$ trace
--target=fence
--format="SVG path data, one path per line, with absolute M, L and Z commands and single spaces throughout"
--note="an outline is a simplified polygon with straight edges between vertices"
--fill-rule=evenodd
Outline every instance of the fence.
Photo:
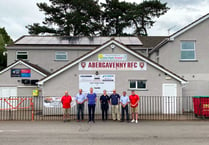
M 0 98 L 0 120 L 62 120 L 62 105 L 60 101 L 60 97 L 46 97 L 40 96 L 38 97 L 18 97 Z M 159 96 L 141 96 L 139 104 L 139 120 L 200 120 L 201 116 L 197 118 L 194 112 L 193 101 L 192 97 L 188 96 L 175 97 Z M 71 105 L 70 118 L 72 121 L 77 119 L 76 113 L 77 115 L 77 109 L 74 97 Z M 101 119 L 101 111 L 99 98 L 96 105 L 95 115 L 95 119 L 97 120 Z M 84 119 L 88 119 L 88 109 L 87 103 L 85 103 L 84 114 Z M 108 119 L 112 119 L 111 112 L 111 106 L 109 106 L 108 115 Z M 207 102 L 204 104 L 209 104 Z M 131 114 L 129 113 L 129 114 L 131 118 Z M 208 106 L 209 109 L 209 105 L 204 105 Z M 121 106 L 120 109 L 121 112 Z M 129 110 L 130 113 L 130 107 Z

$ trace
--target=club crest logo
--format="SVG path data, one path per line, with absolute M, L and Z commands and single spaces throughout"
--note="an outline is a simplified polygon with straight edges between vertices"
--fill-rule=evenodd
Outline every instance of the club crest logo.
M 140 62 L 140 67 L 143 68 L 144 66 L 144 62 Z
M 82 69 L 83 68 L 85 68 L 86 64 L 85 62 L 81 62 Z

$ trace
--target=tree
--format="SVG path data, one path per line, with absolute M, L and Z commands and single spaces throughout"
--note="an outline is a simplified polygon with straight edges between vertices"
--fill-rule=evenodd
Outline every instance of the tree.
M 134 5 L 129 15 L 133 15 L 130 18 L 130 19 L 132 22 L 133 25 L 134 23 L 135 29 L 134 34 L 141 35 L 148 35 L 147 32 L 147 27 L 152 27 L 155 22 L 153 19 L 155 18 L 159 18 L 160 16 L 165 14 L 169 9 L 166 5 L 168 4 L 166 3 L 162 3 L 158 0 L 152 0 L 150 1 L 143 1 L 143 3 L 137 4 L 139 5 L 135 4 Z
M 6 50 L 5 45 L 8 44 L 12 44 L 12 40 L 6 31 L 5 28 L 0 28 L 0 70 L 6 67 L 7 65 L 7 57 L 5 51 L 6 53 Z
M 124 35 L 124 28 L 125 28 L 132 25 L 131 24 L 128 20 L 127 14 L 130 9 L 131 9 L 132 5 L 131 3 L 128 3 L 124 1 L 123 2 L 119 2 L 119 0 L 106 0 L 106 3 L 103 3 L 101 4 L 104 9 L 102 16 L 103 24 L 102 30 L 101 31 L 101 35 L 109 36 L 110 35 Z
M 144 1 L 140 4 L 116 0 L 108 0 L 104 3 L 98 4 L 98 0 L 49 0 L 51 3 L 51 5 L 47 5 L 46 3 L 38 3 L 37 5 L 40 10 L 44 12 L 46 16 L 42 26 L 38 23 L 26 26 L 28 29 L 30 34 L 42 34 L 48 33 L 56 35 L 84 36 L 92 36 L 96 35 L 108 36 L 139 35 L 147 35 L 147 28 L 151 27 L 155 23 L 154 19 L 159 17 L 164 14 L 169 10 L 166 3 L 162 3 L 158 0 L 154 0 Z M 128 28 L 134 29 L 133 33 L 126 34 L 125 31 Z
M 93 0 L 48 0 L 51 2 L 51 6 L 46 3 L 37 3 L 38 8 L 39 7 L 40 11 L 44 12 L 46 16 L 44 21 L 43 22 L 44 26 L 40 26 L 40 24 L 36 23 L 35 24 L 26 26 L 26 28 L 28 28 L 30 34 L 50 33 L 58 35 L 66 35 L 79 36 L 84 35 L 86 36 L 95 35 L 95 32 L 99 30 L 100 24 L 100 6 L 99 6 L 97 1 Z

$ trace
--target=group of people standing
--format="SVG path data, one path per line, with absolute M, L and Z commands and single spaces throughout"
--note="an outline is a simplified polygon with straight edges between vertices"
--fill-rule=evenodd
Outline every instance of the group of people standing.
M 104 121 L 108 119 L 108 115 L 109 105 L 111 105 L 112 114 L 112 118 L 115 122 L 117 120 L 123 122 L 125 121 L 125 113 L 126 115 L 126 121 L 129 122 L 129 103 L 130 105 L 132 116 L 132 122 L 138 123 L 138 109 L 139 97 L 135 92 L 134 90 L 132 91 L 130 96 L 127 96 L 126 90 L 125 92 L 124 90 L 121 97 L 117 92 L 116 94 L 116 90 L 113 90 L 113 92 L 110 96 L 108 95 L 106 90 L 104 90 L 102 95 L 101 95 L 99 101 L 100 99 L 102 114 L 102 120 Z M 88 122 L 90 123 L 91 122 L 95 123 L 95 110 L 97 99 L 97 94 L 93 92 L 93 88 L 90 88 L 89 94 L 85 95 L 82 91 L 82 89 L 80 89 L 78 94 L 76 95 L 77 111 L 77 121 L 79 122 L 84 120 L 84 104 L 87 100 L 88 104 L 88 110 L 89 118 Z M 69 118 L 69 112 L 71 107 L 70 104 L 72 100 L 72 97 L 68 94 L 67 90 L 61 100 L 61 101 L 63 105 L 63 118 L 64 122 L 68 120 L 66 119 Z M 120 119 L 120 105 L 121 103 L 121 110 L 122 114 Z

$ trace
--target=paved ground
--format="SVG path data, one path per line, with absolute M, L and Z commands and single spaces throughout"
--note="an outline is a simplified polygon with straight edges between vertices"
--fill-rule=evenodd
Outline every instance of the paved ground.
M 37 121 L 33 122 L 27 121 L 0 121 L 0 145 L 178 145 L 209 145 L 209 121 L 191 121 L 185 122 L 181 121 L 177 122 L 169 121 L 140 121 L 139 124 L 112 122 L 113 121 L 104 122 L 98 121 L 94 124 L 89 124 L 85 122 L 79 123 L 73 121 L 71 122 L 64 123 L 60 121 Z

